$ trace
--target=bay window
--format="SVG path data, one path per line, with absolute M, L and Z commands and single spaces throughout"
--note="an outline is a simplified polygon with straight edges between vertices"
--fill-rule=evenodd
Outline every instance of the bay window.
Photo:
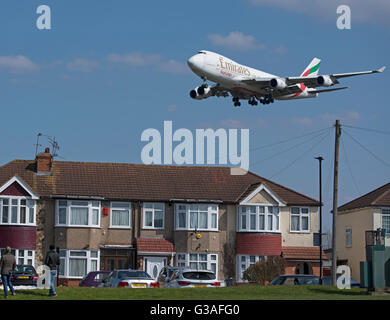
M 36 204 L 35 200 L 32 200 L 21 197 L 7 197 L 5 198 L 0 198 L 0 223 L 3 224 L 28 225 L 35 225 L 35 216 Z
M 279 207 L 273 206 L 251 205 L 241 206 L 238 209 L 238 231 L 241 232 L 245 231 L 250 232 L 279 232 Z
M 57 200 L 56 205 L 56 226 L 69 226 L 92 227 L 99 227 L 100 223 L 100 201 L 61 200 Z
M 113 202 L 111 202 L 110 207 L 111 212 L 110 217 L 110 228 L 130 228 L 131 226 L 131 203 Z
M 163 229 L 164 227 L 164 215 L 165 217 L 164 203 L 144 203 L 143 206 L 143 228 L 148 229 Z
M 263 256 L 251 255 L 239 255 L 238 254 L 237 259 L 238 274 L 237 272 L 238 279 L 236 280 L 240 281 L 243 281 L 243 275 L 246 270 L 257 262 L 263 258 Z
M 292 207 L 290 213 L 291 218 L 290 231 L 295 232 L 309 232 L 310 226 L 309 227 L 310 221 L 310 212 L 309 208 L 306 208 Z
M 99 251 L 91 250 L 60 250 L 60 260 L 59 275 L 63 277 L 70 278 L 82 278 L 90 272 L 99 270 Z
M 176 265 L 180 267 L 188 267 L 192 269 L 203 270 L 209 270 L 215 273 L 217 278 L 218 264 L 218 254 L 208 253 L 177 253 L 176 258 Z
M 176 230 L 218 230 L 218 206 L 214 205 L 190 204 L 179 204 L 175 206 L 175 217 L 176 221 L 175 224 Z

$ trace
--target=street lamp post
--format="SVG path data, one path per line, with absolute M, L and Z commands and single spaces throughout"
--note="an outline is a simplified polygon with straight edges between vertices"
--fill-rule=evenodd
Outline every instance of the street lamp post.
M 319 237 L 320 257 L 320 278 L 319 282 L 322 286 L 322 205 L 323 207 L 322 200 L 322 165 L 323 157 L 320 156 L 315 158 L 319 161 L 319 200 L 320 204 L 319 211 Z

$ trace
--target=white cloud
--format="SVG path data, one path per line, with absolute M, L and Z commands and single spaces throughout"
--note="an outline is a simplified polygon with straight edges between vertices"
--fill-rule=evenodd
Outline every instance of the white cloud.
M 67 68 L 70 70 L 77 71 L 86 72 L 90 72 L 97 68 L 99 65 L 96 61 L 84 59 L 85 58 L 76 58 L 76 59 L 72 61 L 67 64 Z
M 315 117 L 293 117 L 289 119 L 292 123 L 302 126 L 307 127 L 323 125 L 333 125 L 337 119 L 342 122 L 351 123 L 356 123 L 362 118 L 359 112 L 352 110 L 348 110 L 338 113 L 326 113 L 319 115 Z
M 149 55 L 135 52 L 136 53 L 120 54 L 111 54 L 106 58 L 111 62 L 125 64 L 125 65 L 134 67 L 145 66 L 155 65 L 160 63 L 162 59 L 161 59 L 160 55 L 154 54 Z
M 296 123 L 297 124 L 305 126 L 309 126 L 313 125 L 314 121 L 314 119 L 307 117 L 294 117 L 293 119 L 292 117 L 292 122 Z
M 255 38 L 251 35 L 246 35 L 238 31 L 234 31 L 225 36 L 218 34 L 212 34 L 208 35 L 208 39 L 213 45 L 232 49 L 245 51 L 263 49 L 266 47 L 262 44 L 257 43 Z
M 0 68 L 7 69 L 9 72 L 14 73 L 21 73 L 33 71 L 39 69 L 39 66 L 28 58 L 28 57 L 20 55 L 15 55 L 13 56 L 0 56 Z
M 386 0 L 325 0 L 247 0 L 252 4 L 256 6 L 278 7 L 283 9 L 308 15 L 312 17 L 319 18 L 326 20 L 334 19 L 335 23 L 339 15 L 336 12 L 338 6 L 343 5 L 348 5 L 351 10 L 352 27 L 354 22 L 364 22 L 389 24 L 390 14 L 390 1 Z
M 172 59 L 168 60 L 165 59 L 158 54 L 146 54 L 135 52 L 136 53 L 118 54 L 112 54 L 108 55 L 107 60 L 110 62 L 119 64 L 124 65 L 128 67 L 146 67 L 150 66 L 155 67 L 159 70 L 165 72 L 175 74 L 187 73 L 188 71 L 186 64 Z

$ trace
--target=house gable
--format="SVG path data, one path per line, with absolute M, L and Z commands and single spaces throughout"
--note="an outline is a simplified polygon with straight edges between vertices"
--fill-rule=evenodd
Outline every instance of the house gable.
M 30 197 L 33 199 L 39 199 L 39 198 L 32 190 L 32 189 L 19 178 L 16 175 L 12 178 L 2 186 L 0 188 L 0 196 L 13 196 Z
M 251 204 L 260 204 L 280 206 L 285 206 L 285 203 L 280 199 L 269 189 L 263 184 L 262 184 L 258 187 L 251 193 L 242 201 L 241 200 L 240 205 Z

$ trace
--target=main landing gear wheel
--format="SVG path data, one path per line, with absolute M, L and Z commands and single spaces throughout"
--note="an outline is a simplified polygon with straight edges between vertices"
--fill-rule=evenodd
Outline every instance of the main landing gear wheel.
M 234 106 L 236 107 L 241 106 L 241 103 L 240 103 L 238 98 L 236 97 L 235 97 L 231 100 L 234 102 Z
M 250 105 L 254 106 L 258 104 L 258 103 L 254 97 L 253 97 L 249 99 L 248 102 Z
M 269 97 L 260 98 L 260 103 L 265 104 L 267 104 L 274 103 L 274 99 L 273 98 L 269 96 Z

